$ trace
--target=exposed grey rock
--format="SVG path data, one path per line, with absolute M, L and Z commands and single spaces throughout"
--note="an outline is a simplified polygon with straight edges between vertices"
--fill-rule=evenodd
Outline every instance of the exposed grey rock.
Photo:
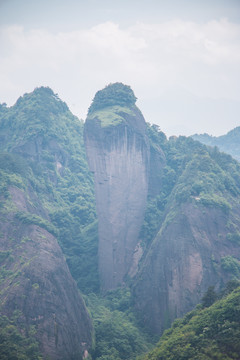
M 32 325 L 36 328 L 36 337 L 39 342 L 40 351 L 45 358 L 57 360 L 82 359 L 84 351 L 90 348 L 92 341 L 92 326 L 91 321 L 82 298 L 70 273 L 64 257 L 55 237 L 46 230 L 40 226 L 26 223 L 17 220 L 14 213 L 16 210 L 28 214 L 44 215 L 40 202 L 33 210 L 30 200 L 36 200 L 31 191 L 24 191 L 12 186 L 9 190 L 15 210 L 1 216 L 0 230 L 1 234 L 0 243 L 0 250 L 2 254 L 6 254 L 6 258 L 1 264 L 5 269 L 7 276 L 1 280 L 0 291 L 1 314 L 11 317 L 17 309 L 21 315 L 18 320 L 20 329 L 24 328 L 28 331 Z
M 96 199 L 99 227 L 99 267 L 101 286 L 103 291 L 115 288 L 124 283 L 124 279 L 131 267 L 133 256 L 138 240 L 139 232 L 143 222 L 148 190 L 149 154 L 149 144 L 146 135 L 146 123 L 140 111 L 135 106 L 128 109 L 122 108 L 118 111 L 113 107 L 106 108 L 105 112 L 113 117 L 111 123 L 106 125 L 101 118 L 101 114 L 96 113 L 86 120 L 85 127 L 85 143 L 90 170 L 94 173 Z M 114 114 L 117 118 L 114 123 Z
M 229 255 L 239 258 L 240 254 L 239 244 L 229 242 L 227 236 L 229 216 L 220 209 L 203 207 L 190 204 L 184 204 L 172 214 L 162 227 L 154 240 L 138 274 L 133 288 L 135 304 L 143 318 L 144 324 L 154 332 L 160 334 L 168 327 L 175 318 L 183 316 L 187 312 L 193 309 L 200 301 L 209 286 L 214 285 L 217 291 L 230 279 L 221 267 L 221 258 Z M 239 226 L 239 215 L 240 209 L 236 207 L 235 212 L 236 217 L 234 221 Z

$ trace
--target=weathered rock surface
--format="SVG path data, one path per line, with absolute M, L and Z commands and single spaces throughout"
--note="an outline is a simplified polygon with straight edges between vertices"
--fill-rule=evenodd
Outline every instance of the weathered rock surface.
M 101 286 L 103 291 L 115 288 L 123 283 L 125 277 L 128 273 L 132 264 L 134 251 L 137 245 L 139 233 L 143 221 L 148 189 L 149 155 L 149 146 L 146 134 L 146 123 L 140 111 L 135 105 L 129 108 L 123 107 L 109 106 L 104 109 L 104 120 L 103 111 L 95 112 L 88 117 L 85 124 L 85 143 L 90 170 L 94 173 L 96 201 L 99 225 L 99 267 Z M 105 119 L 112 118 L 108 123 Z
M 40 351 L 46 359 L 82 359 L 83 353 L 91 346 L 92 338 L 92 324 L 84 303 L 74 281 L 73 281 L 64 257 L 55 237 L 42 227 L 16 219 L 16 213 L 43 215 L 43 208 L 37 199 L 32 195 L 32 191 L 24 191 L 16 187 L 9 188 L 12 211 L 4 210 L 1 213 L 0 229 L 1 233 L 0 243 L 2 274 L 0 290 L 1 313 L 11 318 L 16 310 L 21 312 L 18 321 L 18 326 L 26 331 L 30 330 L 31 326 L 35 326 L 37 340 L 39 341 Z
M 130 276 L 135 304 L 145 323 L 153 332 L 160 334 L 174 319 L 190 310 L 198 303 L 209 286 L 215 285 L 218 290 L 234 273 L 240 277 L 240 190 L 240 169 L 230 157 L 223 158 L 215 150 L 211 152 L 198 143 L 186 138 L 167 140 L 166 136 L 147 128 L 143 116 L 135 105 L 136 98 L 130 88 L 118 83 L 97 93 L 97 99 L 90 108 L 84 131 L 85 143 L 90 170 L 94 173 L 99 235 L 98 258 L 102 292 L 124 285 Z M 88 171 L 79 123 L 50 89 L 41 88 L 17 101 L 17 107 L 10 109 L 0 117 L 1 136 L 0 150 L 4 152 L 0 164 L 5 184 L 0 186 L 1 195 L 0 212 L 0 259 L 1 271 L 0 294 L 1 312 L 10 317 L 19 309 L 18 326 L 27 332 L 34 325 L 43 355 L 52 359 L 81 359 L 91 345 L 92 325 L 82 299 L 72 278 L 59 245 L 65 252 L 71 270 L 81 289 L 82 283 L 93 282 L 95 289 L 99 290 L 97 272 L 97 235 L 87 235 L 88 224 L 96 220 L 92 178 Z M 37 103 L 31 105 L 34 97 Z M 57 226 L 61 231 L 55 231 Z
M 168 327 L 174 319 L 181 316 L 192 309 L 199 302 L 209 286 L 214 285 L 218 289 L 231 278 L 221 266 L 221 258 L 228 256 L 240 257 L 240 249 L 237 243 L 232 243 L 227 239 L 228 225 L 231 220 L 228 215 L 220 209 L 206 207 L 190 203 L 186 203 L 172 212 L 154 240 L 140 271 L 137 276 L 134 288 L 134 295 L 136 307 L 143 315 L 144 322 L 153 332 L 160 334 Z M 238 206 L 234 212 L 236 216 L 234 220 L 236 228 L 240 226 L 239 219 L 240 210 Z

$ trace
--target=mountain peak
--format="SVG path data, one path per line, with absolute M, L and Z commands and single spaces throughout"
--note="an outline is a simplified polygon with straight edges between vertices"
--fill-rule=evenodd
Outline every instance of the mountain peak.
M 115 82 L 117 83 L 110 84 L 108 85 L 103 89 L 97 92 L 88 111 L 88 115 L 89 115 L 98 110 L 100 110 L 106 107 L 119 105 L 122 106 L 132 107 L 135 103 L 137 99 L 135 96 L 133 91 L 130 86 L 124 84 L 119 82 Z
M 40 106 L 44 109 L 48 108 L 49 109 L 55 109 L 52 111 L 56 112 L 60 111 L 60 112 L 69 110 L 67 104 L 61 100 L 60 99 L 58 95 L 59 94 L 54 93 L 52 89 L 48 87 L 41 86 L 36 88 L 31 92 L 30 93 L 26 93 L 21 97 L 17 100 L 16 105 L 20 110 L 23 107 L 29 106 L 35 108 Z

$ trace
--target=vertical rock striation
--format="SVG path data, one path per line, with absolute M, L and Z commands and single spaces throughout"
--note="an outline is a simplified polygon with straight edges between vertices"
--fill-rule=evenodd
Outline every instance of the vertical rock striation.
M 118 83 L 109 86 L 97 93 L 91 106 L 85 125 L 85 143 L 90 169 L 94 174 L 97 210 L 99 225 L 99 268 L 101 287 L 103 291 L 115 288 L 123 283 L 125 277 L 128 273 L 132 263 L 134 251 L 137 245 L 139 233 L 143 220 L 147 197 L 148 187 L 149 147 L 146 131 L 146 123 L 141 113 L 135 105 L 135 98 L 132 91 L 129 87 Z M 98 106 L 98 97 L 107 97 L 107 101 L 103 102 Z M 133 101 L 129 100 L 129 96 L 133 96 Z

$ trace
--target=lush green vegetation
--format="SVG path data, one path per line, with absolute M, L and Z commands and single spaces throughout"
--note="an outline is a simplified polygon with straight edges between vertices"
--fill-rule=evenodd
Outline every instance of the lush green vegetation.
M 192 136 L 194 139 L 199 141 L 205 144 L 213 147 L 216 146 L 222 151 L 229 154 L 239 161 L 240 159 L 240 127 L 236 127 L 236 128 L 230 131 L 225 135 L 224 135 L 217 137 L 211 136 L 207 134 L 197 135 L 197 134 Z
M 132 298 L 128 288 L 115 290 L 103 297 L 99 295 L 98 263 L 97 258 L 98 240 L 93 178 L 88 169 L 83 141 L 83 123 L 71 114 L 67 106 L 48 88 L 38 88 L 31 94 L 25 94 L 12 108 L 0 107 L 0 194 L 4 200 L 0 206 L 1 221 L 7 213 L 14 213 L 16 221 L 40 226 L 56 236 L 66 258 L 71 273 L 79 288 L 85 295 L 85 300 L 93 319 L 96 343 L 91 355 L 94 360 L 113 360 L 134 359 L 137 355 L 148 351 L 154 341 L 140 326 L 132 308 Z M 173 137 L 168 140 L 156 125 L 148 125 L 151 156 L 163 150 L 164 164 L 155 183 L 156 189 L 149 189 L 148 204 L 140 236 L 145 248 L 149 246 L 162 225 L 166 224 L 174 218 L 176 212 L 187 202 L 202 208 L 217 208 L 229 217 L 240 196 L 240 165 L 229 156 L 221 153 L 215 148 L 211 149 L 186 137 Z M 182 320 L 177 320 L 171 329 L 163 335 L 157 349 L 146 358 L 151 359 L 206 359 L 210 358 L 225 359 L 235 359 L 234 351 L 239 353 L 238 345 L 231 342 L 230 337 L 239 335 L 239 325 L 230 314 L 237 316 L 239 309 L 235 308 L 237 296 L 239 302 L 239 290 L 235 290 L 232 294 L 213 304 L 211 308 L 198 309 L 188 315 Z M 136 99 L 130 87 L 118 83 L 109 86 L 97 93 L 89 110 L 88 119 L 99 118 L 103 127 L 122 122 L 121 111 L 130 114 L 135 105 Z M 1 320 L 1 350 L 6 359 L 13 359 L 17 350 L 18 359 L 39 358 L 37 350 L 33 329 L 23 334 L 18 331 L 19 323 L 4 317 Z M 13 205 L 9 191 L 9 186 L 17 187 L 26 193 L 29 199 L 29 211 L 20 211 Z M 227 256 L 221 259 L 221 269 L 235 278 L 239 278 L 240 270 L 239 259 Z M 6 261 L 11 261 L 11 251 L 0 252 L 1 280 L 15 275 L 4 268 Z M 240 244 L 240 236 L 233 216 L 229 224 L 228 243 Z M 209 306 L 215 301 L 215 289 L 210 289 L 202 303 Z M 213 327 L 213 317 L 220 328 L 218 335 Z M 224 315 L 218 315 L 224 309 Z
M 228 272 L 232 275 L 233 279 L 240 279 L 240 261 L 232 256 L 228 255 L 229 256 L 222 257 L 221 260 L 221 265 L 223 269 L 227 272 Z
M 130 290 L 126 288 L 120 288 L 111 292 L 110 292 L 104 297 L 97 296 L 94 294 L 90 294 L 86 299 L 86 303 L 93 319 L 95 334 L 95 347 L 92 352 L 92 358 L 95 360 L 134 360 L 138 354 L 144 353 L 152 348 L 153 338 L 140 327 L 133 310 L 132 305 L 133 303 Z
M 40 356 L 38 344 L 34 336 L 35 332 L 34 326 L 26 329 L 24 324 L 21 323 L 21 316 L 20 312 L 15 312 L 11 319 L 5 316 L 0 316 L 0 356 L 1 360 L 27 360 L 32 359 L 36 360 L 40 360 L 43 358 Z M 20 323 L 21 325 L 21 332 L 19 328 Z
M 239 336 L 240 338 L 240 288 L 238 283 L 233 286 L 229 285 L 227 289 L 221 294 L 221 299 L 216 301 L 209 307 L 205 307 L 201 304 L 193 311 L 189 313 L 182 319 L 177 319 L 169 330 L 165 331 L 156 348 L 143 359 L 148 360 L 167 360 L 200 359 L 204 360 L 211 359 L 222 359 L 226 360 L 239 359 L 240 347 Z M 238 287 L 229 294 L 229 292 L 238 285 Z M 212 289 L 209 294 L 211 297 Z
M 28 163 L 27 162 L 23 157 L 16 155 L 18 154 L 4 153 L 0 153 L 0 169 L 8 173 L 12 173 L 19 174 L 25 177 L 27 174 Z
M 72 274 L 81 292 L 85 293 L 85 299 L 93 317 L 96 339 L 96 345 L 92 353 L 92 359 L 134 359 L 138 354 L 149 350 L 151 342 L 146 334 L 140 329 L 131 307 L 131 298 L 129 290 L 120 289 L 103 297 L 98 296 L 99 287 L 97 253 L 98 249 L 97 224 L 94 195 L 93 179 L 88 169 L 83 143 L 83 123 L 75 118 L 50 89 L 46 88 L 40 88 L 20 99 L 15 106 L 0 112 L 0 126 L 2 133 L 8 135 L 1 144 L 2 148 L 0 159 L 1 192 L 5 199 L 0 210 L 3 217 L 9 212 L 14 213 L 16 221 L 29 225 L 34 224 L 40 226 L 56 236 L 61 246 Z M 29 197 L 29 211 L 21 211 L 13 205 L 8 189 L 9 185 L 20 188 Z M 11 252 L 3 251 L 0 255 L 2 268 L 0 280 L 11 279 L 17 283 L 17 272 L 7 270 L 6 265 L 11 261 Z M 35 344 L 27 332 L 25 337 L 19 339 L 18 353 L 25 352 L 25 344 Z M 11 339 L 10 333 L 6 333 L 9 338 L 5 343 L 9 358 L 11 353 L 10 347 Z M 117 112 L 128 110 L 119 105 L 115 108 Z M 13 332 L 19 332 L 17 322 Z M 30 198 L 36 198 L 35 202 L 30 201 Z M 4 332 L 6 325 L 1 325 Z M 13 348 L 12 357 L 16 353 Z M 28 238 L 20 241 L 28 241 Z
M 150 147 L 151 151 L 158 151 L 159 147 L 164 151 L 165 159 L 165 164 L 158 184 L 160 186 L 152 191 L 151 187 L 149 193 L 153 192 L 155 194 L 148 197 L 148 205 L 143 226 L 142 225 L 141 236 L 145 245 L 150 243 L 160 228 L 164 221 L 167 221 L 169 216 L 165 218 L 165 211 L 167 207 L 171 206 L 172 210 L 172 215 L 184 203 L 190 202 L 198 206 L 218 208 L 227 214 L 232 211 L 232 204 L 236 204 L 236 200 L 240 194 L 240 164 L 228 155 L 219 152 L 217 148 L 211 149 L 192 139 L 181 136 L 178 138 L 172 137 L 168 140 L 156 125 L 148 125 L 148 134 L 150 141 Z M 236 234 L 228 235 L 230 241 L 237 241 L 238 238 Z
M 50 222 L 43 218 L 39 216 L 34 214 L 30 214 L 29 212 L 23 212 L 17 211 L 15 217 L 23 223 L 28 224 L 34 224 L 45 229 L 49 232 L 56 236 L 57 236 L 58 232 L 57 228 L 54 227 Z
M 230 242 L 240 244 L 240 233 L 237 231 L 233 233 L 228 233 L 227 236 L 227 238 Z
M 121 83 L 113 83 L 115 84 L 110 84 L 103 89 L 97 92 L 94 98 L 90 107 L 89 108 L 88 114 L 90 115 L 94 112 L 102 109 L 106 107 L 119 105 L 120 106 L 132 107 L 135 103 L 137 99 L 134 94 L 130 86 L 125 85 Z
M 37 225 L 46 229 L 57 237 L 65 255 L 70 269 L 82 292 L 98 291 L 99 285 L 97 267 L 97 227 L 93 180 L 88 168 L 83 142 L 83 123 L 71 114 L 66 104 L 59 100 L 58 96 L 53 93 L 50 88 L 37 88 L 33 93 L 25 95 L 17 101 L 16 105 L 10 108 L 4 108 L 0 113 L 0 132 L 7 137 L 1 142 L 2 152 L 0 156 L 0 173 L 1 181 L 0 190 L 6 197 L 8 185 L 16 186 L 28 192 L 34 192 L 38 200 L 36 204 L 29 204 L 33 207 L 31 213 L 15 210 L 17 219 L 24 223 Z M 10 211 L 10 200 L 5 205 L 5 211 Z
M 133 112 L 128 108 L 130 107 L 116 105 L 114 106 L 110 106 L 106 107 L 103 109 L 92 112 L 88 116 L 87 121 L 97 118 L 100 122 L 101 123 L 101 127 L 114 126 L 120 124 L 125 121 L 121 114 L 124 113 L 130 114 Z

